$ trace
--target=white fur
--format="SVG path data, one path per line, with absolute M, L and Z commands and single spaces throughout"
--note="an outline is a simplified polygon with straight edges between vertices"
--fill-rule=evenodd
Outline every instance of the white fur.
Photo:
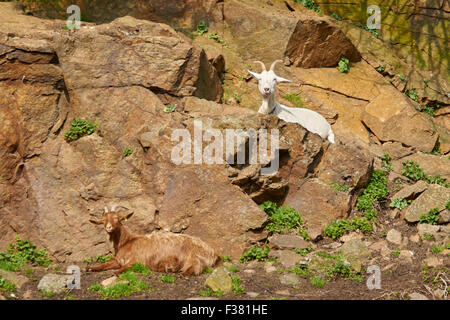
M 276 84 L 279 83 L 291 82 L 292 81 L 277 76 L 273 71 L 275 64 L 281 60 L 277 60 L 272 65 L 269 71 L 264 70 L 259 74 L 248 70 L 248 72 L 258 80 L 258 88 L 262 96 L 262 104 L 258 111 L 259 113 L 266 114 L 273 114 L 284 121 L 299 124 L 309 131 L 318 135 L 332 143 L 334 143 L 334 134 L 331 128 L 331 126 L 323 116 L 316 112 L 305 108 L 296 108 L 288 107 L 278 103 L 275 98 L 276 94 Z

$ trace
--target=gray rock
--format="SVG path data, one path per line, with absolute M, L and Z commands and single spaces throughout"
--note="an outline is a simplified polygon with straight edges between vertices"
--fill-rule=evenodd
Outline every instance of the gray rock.
M 207 285 L 215 292 L 219 291 L 219 290 L 225 293 L 226 294 L 231 292 L 232 290 L 232 280 L 228 271 L 225 267 L 218 267 L 212 272 L 206 280 L 205 283 Z
M 67 286 L 67 282 L 69 275 L 68 275 L 46 274 L 40 281 L 38 285 L 38 290 L 43 291 L 53 292 L 56 293 L 60 293 L 65 291 Z
M 386 240 L 397 245 L 401 245 L 402 241 L 402 234 L 398 231 L 394 229 L 390 229 L 386 236 Z
M 450 188 L 446 188 L 438 185 L 429 185 L 428 189 L 425 191 L 415 200 L 408 206 L 406 210 L 405 219 L 409 222 L 418 222 L 422 214 L 427 214 L 431 209 L 436 208 L 440 211 L 445 210 L 445 205 L 450 197 Z
M 281 264 L 285 267 L 295 267 L 295 266 L 299 261 L 303 259 L 304 258 L 300 255 L 291 250 L 274 250 L 269 253 L 269 256 L 278 258 Z
M 297 235 L 284 235 L 276 234 L 268 238 L 269 242 L 269 244 L 272 248 L 279 249 L 293 249 L 297 248 L 302 249 L 307 248 L 309 244 L 301 237 Z
M 299 278 L 296 274 L 290 273 L 286 274 L 284 274 L 280 276 L 280 281 L 282 284 L 289 285 L 295 285 L 299 283 Z

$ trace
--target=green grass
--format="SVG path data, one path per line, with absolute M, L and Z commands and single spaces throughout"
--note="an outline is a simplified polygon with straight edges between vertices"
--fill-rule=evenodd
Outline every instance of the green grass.
M 386 177 L 386 173 L 380 170 L 374 170 L 371 175 L 371 177 L 367 186 L 360 197 L 358 197 L 356 206 L 359 211 L 361 211 L 368 220 L 376 220 L 377 212 L 374 206 L 376 202 L 385 199 L 389 192 L 388 186 L 387 188 L 388 182 Z
M 46 290 L 41 292 L 41 297 L 45 297 L 50 298 L 54 296 L 55 296 L 55 292 Z
M 408 206 L 408 201 L 402 198 L 395 198 L 397 199 L 393 199 L 389 206 L 389 207 L 393 208 L 397 208 L 401 210 Z
M 207 297 L 214 296 L 219 297 L 224 295 L 224 292 L 221 290 L 220 289 L 216 292 L 212 290 L 212 289 L 208 287 L 200 290 L 200 295 L 203 297 Z
M 426 214 L 422 214 L 419 219 L 419 224 L 429 224 L 436 225 L 439 219 L 439 215 L 438 217 L 439 212 L 438 208 L 433 208 Z
M 444 249 L 444 247 L 440 246 L 435 246 L 431 248 L 431 251 L 434 253 L 439 253 L 443 251 Z
M 343 219 L 332 221 L 329 225 L 325 227 L 324 231 L 324 235 L 331 238 L 335 240 L 339 238 L 348 231 L 352 231 L 359 230 L 366 234 L 373 232 L 373 226 L 372 222 L 365 217 L 361 217 L 355 216 L 351 220 Z
M 162 274 L 164 275 L 160 275 L 160 281 L 163 283 L 175 283 L 175 279 L 176 280 L 174 276 L 170 274 Z
M 450 210 L 450 201 L 448 201 L 445 206 L 446 209 L 449 210 Z
M 257 247 L 253 246 L 241 256 L 240 261 L 241 263 L 251 261 L 253 260 L 262 261 L 266 260 L 270 251 L 269 247 L 265 247 L 264 249 Z
M 243 294 L 245 291 L 241 284 L 241 278 L 237 276 L 233 275 L 231 275 L 232 283 L 232 292 L 237 295 Z
M 316 287 L 321 288 L 323 288 L 325 283 L 325 280 L 322 278 L 318 276 L 314 276 L 309 279 L 311 284 Z
M 308 253 L 312 251 L 312 247 L 309 245 L 308 247 L 303 249 L 295 248 L 294 251 L 295 252 L 300 255 L 302 256 L 306 256 Z
M 303 223 L 302 218 L 299 213 L 297 213 L 295 209 L 289 206 L 283 206 L 277 207 L 277 205 L 271 201 L 267 201 L 260 205 L 260 208 L 264 210 L 270 218 L 270 222 L 267 224 L 266 229 L 271 232 L 275 232 L 280 233 L 287 231 L 291 231 L 293 229 L 301 227 L 302 223 Z
M 91 122 L 90 121 L 77 118 L 73 119 L 68 130 L 64 134 L 66 141 L 70 142 L 78 139 L 86 135 L 90 135 L 96 131 L 98 125 Z
M 226 266 L 226 269 L 231 272 L 235 272 L 233 273 L 239 272 L 239 268 L 238 268 L 234 266 Z
M 284 97 L 289 102 L 296 107 L 301 108 L 305 108 L 304 104 L 300 96 L 301 95 L 290 93 L 289 94 L 285 94 Z
M 297 275 L 304 277 L 308 277 L 310 275 L 310 271 L 304 266 L 298 266 L 298 265 L 294 267 L 289 269 L 288 271 Z
M 203 34 L 208 32 L 208 27 L 206 23 L 204 22 L 206 21 L 200 20 L 197 24 L 196 28 L 197 32 L 199 35 L 203 35 Z
M 344 57 L 341 57 L 340 61 L 338 63 L 338 71 L 341 73 L 348 73 L 348 72 L 350 69 L 350 63 L 348 59 Z
M 222 256 L 222 261 L 225 262 L 232 262 L 232 260 L 230 256 Z
M 99 255 L 95 258 L 95 261 L 101 263 L 105 263 L 111 260 L 114 257 L 111 255 L 104 256 L 101 254 Z
M 131 295 L 132 293 L 144 291 L 148 289 L 148 283 L 144 281 L 138 279 L 137 275 L 133 271 L 128 270 L 118 276 L 120 280 L 125 280 L 126 282 L 117 283 L 117 284 L 104 288 L 99 284 L 92 284 L 89 290 L 100 293 L 104 299 L 113 299 Z
M 123 157 L 127 157 L 131 155 L 133 153 L 133 149 L 132 149 L 127 146 L 127 147 L 124 148 L 123 153 Z
M 433 240 L 434 236 L 432 234 L 428 234 L 426 232 L 423 236 L 424 239 L 429 241 L 432 240 Z
M 14 291 L 15 289 L 15 285 L 12 283 L 3 278 L 0 277 L 0 290 L 7 292 Z
M 27 240 L 22 240 L 18 237 L 16 237 L 16 242 L 9 244 L 9 249 L 5 251 L 0 251 L 0 269 L 4 269 L 10 271 L 16 271 L 20 270 L 23 265 L 30 263 L 34 265 L 38 265 L 48 267 L 52 261 L 48 258 L 47 253 L 45 249 L 37 250 L 35 244 Z
M 150 269 L 141 263 L 136 263 L 138 264 L 134 264 L 130 269 L 126 270 L 132 272 L 139 274 L 143 276 L 147 276 L 151 274 L 151 273 Z

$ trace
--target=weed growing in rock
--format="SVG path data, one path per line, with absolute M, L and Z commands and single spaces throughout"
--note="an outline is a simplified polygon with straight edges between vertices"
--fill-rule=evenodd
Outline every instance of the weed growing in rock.
M 240 261 L 241 263 L 250 261 L 255 260 L 259 261 L 263 261 L 267 258 L 270 251 L 270 250 L 267 246 L 263 249 L 258 247 L 252 246 L 250 249 L 241 256 Z
M 398 249 L 394 249 L 393 251 L 392 249 L 392 253 L 396 259 L 397 258 L 398 258 L 400 254 L 400 250 Z
M 166 113 L 171 113 L 175 111 L 176 107 L 176 105 L 168 105 L 162 110 Z
M 341 73 L 348 73 L 348 72 L 350 69 L 350 63 L 348 59 L 344 57 L 341 57 L 340 61 L 338 63 L 338 71 Z
M 419 163 L 409 160 L 401 163 L 403 166 L 401 170 L 402 175 L 414 181 L 424 180 L 426 182 L 430 184 L 438 184 L 447 188 L 450 188 L 450 183 L 446 182 L 447 179 L 440 177 L 439 173 L 433 176 L 426 175 L 424 171 L 418 164 Z
M 376 68 L 377 72 L 382 73 L 385 71 L 385 67 L 382 65 Z
M 18 237 L 16 237 L 16 242 L 9 245 L 9 249 L 6 251 L 0 251 L 0 269 L 4 269 L 10 271 L 18 271 L 24 264 L 29 263 L 46 267 L 48 267 L 52 261 L 48 258 L 47 253 L 45 249 L 37 250 L 35 244 L 27 240 L 22 240 Z
M 211 39 L 222 45 L 224 47 L 228 47 L 224 40 L 216 33 L 211 33 L 213 34 L 208 35 L 208 39 Z
M 330 14 L 330 16 L 339 21 L 342 21 L 342 19 L 338 14 L 333 12 L 333 13 Z
M 408 201 L 402 198 L 395 198 L 397 199 L 393 199 L 389 206 L 392 208 L 397 208 L 401 210 L 408 206 Z
M 441 107 L 439 104 L 430 104 L 428 105 L 421 105 L 420 107 L 420 111 L 426 113 L 432 117 L 436 116 L 435 115 L 435 111 Z
M 405 76 L 403 74 L 399 74 L 397 75 L 401 81 L 405 81 Z
M 384 153 L 381 158 L 383 165 L 383 169 L 389 172 L 393 169 L 390 160 L 391 162 L 391 158 L 389 154 L 388 153 Z
M 131 155 L 133 152 L 133 150 L 127 146 L 123 151 L 123 157 L 127 157 Z
M 426 214 L 422 214 L 419 219 L 419 224 L 423 224 L 423 223 L 435 225 L 438 221 L 439 219 L 439 215 L 438 217 L 439 212 L 438 208 L 433 208 Z
M 294 251 L 295 252 L 298 254 L 300 254 L 302 256 L 306 256 L 308 253 L 312 251 L 312 247 L 309 245 L 308 247 L 303 249 L 295 248 Z
M 208 32 L 208 27 L 206 23 L 204 23 L 206 22 L 202 20 L 200 21 L 199 21 L 196 28 L 199 35 L 203 35 L 204 33 Z
M 260 205 L 260 208 L 264 210 L 269 216 L 271 221 L 267 224 L 266 229 L 271 232 L 277 232 L 279 233 L 301 227 L 303 222 L 301 216 L 297 213 L 295 209 L 289 206 L 282 206 L 278 207 L 274 202 L 267 201 Z
M 431 252 L 435 253 L 439 253 L 443 251 L 445 249 L 441 246 L 435 246 L 431 248 Z
M 77 118 L 76 118 L 74 119 L 73 119 L 68 130 L 64 134 L 66 141 L 70 142 L 78 139 L 86 135 L 89 135 L 95 132 L 97 128 L 97 124 L 95 124 L 89 121 Z
M 419 96 L 414 87 L 413 87 L 410 89 L 405 90 L 405 93 L 408 97 L 417 102 L 419 97 Z

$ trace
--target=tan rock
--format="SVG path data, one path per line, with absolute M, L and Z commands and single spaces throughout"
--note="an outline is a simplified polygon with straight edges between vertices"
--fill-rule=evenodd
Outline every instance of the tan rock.
M 437 257 L 433 256 L 429 257 L 427 257 L 427 258 L 423 260 L 423 263 L 429 267 L 438 267 L 442 265 L 443 264 L 443 260 Z
M 417 198 L 418 196 L 428 188 L 429 184 L 424 181 L 421 180 L 410 186 L 407 186 L 402 189 L 398 192 L 392 196 L 392 199 L 401 198 L 409 200 Z
M 392 229 L 387 233 L 386 240 L 389 242 L 393 243 L 397 245 L 400 245 L 402 242 L 402 234 L 398 231 L 394 229 Z
M 274 234 L 274 235 L 268 238 L 269 244 L 272 248 L 279 249 L 297 249 L 295 248 L 302 249 L 308 247 L 309 243 L 302 238 L 302 237 L 295 235 L 288 235 Z
M 450 198 L 450 189 L 437 185 L 430 185 L 427 190 L 423 192 L 420 196 L 409 205 L 406 209 L 405 219 L 409 222 L 415 222 L 419 221 L 421 215 L 427 213 L 434 208 L 436 208 L 440 211 L 444 209 L 446 204 Z

